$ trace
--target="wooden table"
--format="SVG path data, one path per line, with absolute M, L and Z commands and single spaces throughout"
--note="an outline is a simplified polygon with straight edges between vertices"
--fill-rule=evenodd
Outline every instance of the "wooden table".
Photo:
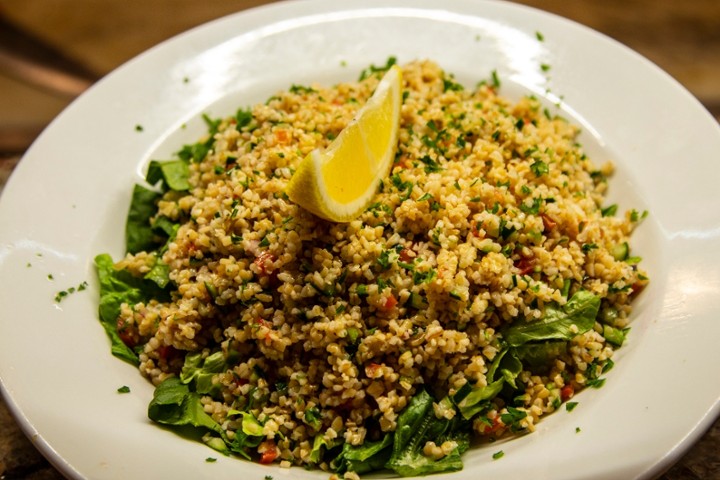
M 231 0 L 208 2 L 191 0 L 0 0 L 0 190 L 25 150 L 41 130 L 76 96 L 95 81 L 128 59 L 163 40 L 192 27 L 218 17 L 269 2 L 261 0 Z M 689 89 L 716 118 L 720 119 L 720 0 L 545 0 L 521 0 L 517 2 L 549 11 L 577 21 L 614 38 L 643 54 L 664 69 Z M 62 479 L 61 475 L 47 462 L 24 436 L 0 398 L 0 479 Z M 664 480 L 699 480 L 720 479 L 720 421 L 717 421 L 680 461 L 660 478 Z

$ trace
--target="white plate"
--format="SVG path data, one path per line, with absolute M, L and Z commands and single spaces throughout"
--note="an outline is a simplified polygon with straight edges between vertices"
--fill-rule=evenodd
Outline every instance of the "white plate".
M 111 356 L 105 334 L 96 318 L 97 284 L 91 261 L 95 254 L 108 251 L 117 259 L 123 252 L 123 227 L 132 184 L 140 179 L 149 157 L 164 157 L 202 132 L 199 114 L 226 115 L 292 85 L 355 79 L 361 69 L 395 54 L 401 63 L 421 57 L 434 59 L 468 86 L 497 70 L 505 96 L 532 93 L 560 106 L 564 114 L 584 126 L 582 141 L 598 163 L 614 158 L 619 172 L 611 181 L 611 198 L 625 208 L 649 209 L 650 214 L 632 240 L 651 276 L 651 284 L 637 302 L 629 343 L 622 349 L 603 389 L 581 392 L 574 412 L 559 411 L 542 421 L 534 434 L 467 452 L 464 472 L 450 474 L 451 478 L 617 479 L 650 478 L 669 466 L 708 428 L 720 409 L 720 197 L 717 156 L 720 151 L 720 127 L 688 92 L 648 61 L 611 40 L 571 22 L 529 8 L 497 2 L 460 0 L 437 7 L 433 0 L 315 1 L 277 4 L 227 17 L 183 34 L 147 52 L 106 77 L 60 115 L 29 150 L 5 188 L 0 207 L 0 373 L 5 397 L 27 434 L 47 457 L 68 476 L 76 478 L 235 478 L 248 472 L 250 478 L 327 478 L 327 474 L 262 466 L 221 456 L 215 464 L 204 461 L 215 452 L 148 422 L 145 411 L 153 390 L 132 367 Z M 54 304 L 55 293 L 85 281 L 91 287 Z M 132 388 L 129 395 L 115 392 L 123 384 Z M 505 452 L 503 459 L 491 460 L 499 448 Z

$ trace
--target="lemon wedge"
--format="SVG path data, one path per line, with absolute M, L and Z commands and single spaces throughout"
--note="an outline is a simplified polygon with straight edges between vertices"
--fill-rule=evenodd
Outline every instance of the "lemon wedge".
M 292 201 L 318 216 L 336 222 L 347 222 L 359 216 L 371 201 L 377 190 L 381 179 L 387 176 L 393 162 L 398 136 L 401 100 L 402 73 L 398 66 L 393 65 L 384 75 L 373 94 L 352 120 L 325 150 L 316 149 L 309 153 L 301 162 L 286 187 L 286 193 Z

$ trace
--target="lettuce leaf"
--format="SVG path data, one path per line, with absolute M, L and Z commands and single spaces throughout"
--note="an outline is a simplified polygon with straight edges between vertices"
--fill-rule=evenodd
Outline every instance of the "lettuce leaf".
M 205 411 L 198 394 L 190 390 L 189 386 L 185 384 L 177 377 L 170 377 L 158 385 L 154 392 L 153 398 L 148 407 L 148 417 L 155 422 L 171 426 L 190 426 L 215 432 L 226 440 L 226 435 L 220 424 L 214 421 Z
M 135 185 L 133 191 L 131 203 L 127 217 L 125 229 L 126 251 L 129 253 L 137 253 L 141 251 L 150 251 L 156 249 L 159 243 L 156 239 L 156 235 L 150 223 L 150 219 L 154 216 L 157 211 L 157 201 L 162 197 L 160 193 L 150 190 L 140 185 Z
M 503 337 L 510 346 L 516 347 L 531 342 L 551 340 L 570 340 L 579 334 L 585 333 L 593 328 L 600 306 L 600 297 L 584 290 L 578 290 L 563 307 L 547 306 L 542 319 L 528 322 L 515 323 L 503 332 Z
M 120 313 L 120 307 L 123 302 L 131 305 L 141 302 L 146 302 L 153 298 L 160 300 L 167 298 L 167 292 L 161 289 L 153 282 L 132 276 L 128 271 L 115 269 L 113 259 L 107 254 L 99 254 L 94 260 L 100 286 L 99 318 L 102 325 L 111 341 L 111 350 L 112 354 L 134 365 L 138 365 L 138 356 L 132 349 L 123 343 L 117 331 L 117 320 Z
M 414 396 L 398 418 L 397 428 L 394 434 L 392 451 L 392 455 L 385 466 L 391 469 L 401 476 L 414 476 L 461 470 L 463 466 L 461 455 L 469 446 L 469 424 L 457 415 L 451 420 L 436 417 L 432 407 L 433 399 L 425 390 Z M 457 445 L 450 454 L 438 459 L 428 457 L 423 454 L 423 447 L 427 441 L 433 441 L 439 445 L 446 441 L 454 441 Z M 450 399 L 442 399 L 451 407 Z

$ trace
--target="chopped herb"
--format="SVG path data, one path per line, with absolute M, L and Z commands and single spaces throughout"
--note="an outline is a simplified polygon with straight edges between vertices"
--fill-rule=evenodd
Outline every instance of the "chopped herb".
M 537 197 L 532 200 L 532 205 L 528 205 L 524 202 L 520 203 L 519 207 L 521 211 L 527 214 L 536 215 L 539 213 L 540 207 L 542 203 L 542 199 Z
M 420 202 L 429 200 L 433 198 L 433 195 L 429 193 L 426 193 L 420 197 L 417 201 Z
M 544 40 L 544 36 L 541 32 L 537 31 L 536 30 L 535 35 L 538 41 L 543 42 Z
M 535 160 L 535 162 L 534 163 L 530 165 L 530 169 L 532 170 L 536 177 L 539 177 L 549 172 L 549 168 L 547 164 L 544 162 L 540 160 Z
M 310 87 L 294 84 L 293 83 L 289 89 L 290 92 L 294 94 L 303 94 L 316 93 L 318 92 L 314 89 Z
M 464 87 L 460 84 L 455 82 L 451 79 L 444 78 L 443 81 L 443 92 L 452 91 L 460 91 L 464 90 Z
M 591 251 L 600 248 L 594 243 L 586 243 L 581 246 L 583 252 L 587 253 Z
M 616 213 L 618 208 L 617 204 L 613 204 L 603 209 L 602 208 L 601 213 L 603 217 L 614 216 Z
M 604 384 L 606 379 L 604 378 L 598 378 L 590 378 L 586 383 L 587 388 L 588 387 L 595 388 L 601 388 Z M 591 377 L 595 377 L 592 374 Z
M 569 413 L 570 412 L 578 405 L 578 402 L 567 402 L 566 405 L 566 409 Z
M 52 274 L 48 274 L 47 276 L 48 280 L 54 280 L 54 276 Z
M 442 169 L 438 163 L 429 156 L 426 155 L 419 159 L 425 166 L 425 173 L 432 173 L 441 171 Z
M 502 458 L 504 456 L 504 452 L 501 450 L 492 455 L 492 458 L 495 460 Z
M 520 430 L 523 428 L 520 424 L 520 421 L 527 417 L 527 412 L 523 410 L 520 410 L 510 406 L 507 407 L 508 412 L 504 414 L 501 414 L 501 420 L 503 424 L 510 426 L 511 431 L 515 432 Z
M 396 245 L 395 247 L 385 250 L 381 253 L 376 262 L 384 269 L 388 269 L 392 263 L 394 263 L 399 257 L 399 251 L 403 249 L 402 245 Z
M 636 222 L 647 217 L 648 213 L 647 209 L 641 213 L 640 213 L 636 210 L 633 209 L 630 214 L 630 219 L 632 222 Z
M 580 427 L 576 427 L 575 430 L 576 433 L 580 433 L 581 431 Z
M 517 121 L 515 124 L 515 128 L 520 131 L 521 130 L 523 129 L 525 123 L 523 119 L 521 118 L 517 120 Z
M 70 287 L 66 290 L 58 291 L 54 298 L 55 303 L 60 303 L 64 298 L 73 293 L 85 290 L 87 288 L 88 284 L 85 280 L 76 287 Z M 50 274 L 48 278 L 52 279 Z
M 142 125 L 138 124 L 135 126 L 135 130 L 138 132 L 142 132 L 144 129 L 144 127 Z
M 491 85 L 496 89 L 500 87 L 501 86 L 501 82 L 499 78 L 498 74 L 496 70 L 491 71 Z
M 359 78 L 359 81 L 365 80 L 367 78 L 375 74 L 379 73 L 383 73 L 390 69 L 393 65 L 397 63 L 397 60 L 395 56 L 390 56 L 387 60 L 385 66 L 376 66 L 372 64 L 367 68 L 362 71 Z
M 213 457 L 208 457 L 204 460 L 208 463 L 213 463 L 217 461 L 217 459 Z
M 424 272 L 415 271 L 413 274 L 413 281 L 415 285 L 423 283 L 430 283 L 437 275 L 436 270 L 432 269 L 430 271 Z
M 130 393 L 130 388 L 127 386 L 121 386 L 123 387 L 119 387 L 117 390 L 118 393 Z
M 244 110 L 242 108 L 237 110 L 235 117 L 236 121 L 236 131 L 242 131 L 242 129 L 250 125 L 253 119 L 252 113 L 250 109 Z
M 549 71 L 551 67 L 547 64 L 543 63 L 540 66 L 541 70 L 544 72 L 545 72 Z

